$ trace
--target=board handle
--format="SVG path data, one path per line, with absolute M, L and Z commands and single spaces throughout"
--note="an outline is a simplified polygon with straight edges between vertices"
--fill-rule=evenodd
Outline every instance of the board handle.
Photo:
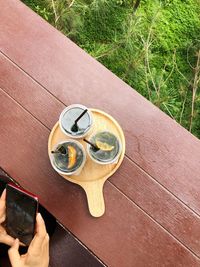
M 93 217 L 99 217 L 103 215 L 105 211 L 105 206 L 103 192 L 104 181 L 100 180 L 95 180 L 97 181 L 92 181 L 82 184 L 82 186 L 85 191 L 87 198 L 88 205 L 90 213 Z

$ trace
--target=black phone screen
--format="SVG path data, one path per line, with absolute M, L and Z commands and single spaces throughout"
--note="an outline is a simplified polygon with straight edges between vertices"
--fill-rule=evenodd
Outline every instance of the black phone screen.
M 26 245 L 29 245 L 34 235 L 35 229 L 36 215 L 38 207 L 38 202 L 37 197 L 31 195 L 27 192 L 11 184 L 7 184 L 6 189 L 6 229 L 8 234 L 15 238 L 17 238 Z

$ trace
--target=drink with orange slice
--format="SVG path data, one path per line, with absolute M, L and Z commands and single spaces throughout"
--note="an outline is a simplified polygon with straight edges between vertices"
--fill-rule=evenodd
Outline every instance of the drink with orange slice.
M 77 141 L 73 140 L 68 140 L 57 144 L 54 148 L 54 149 L 51 154 L 51 163 L 53 167 L 58 173 L 66 175 L 78 175 L 83 167 L 85 163 L 86 157 L 84 149 L 82 145 L 82 144 Z
M 90 142 L 95 145 L 95 147 L 90 145 L 87 146 L 88 153 L 91 159 L 95 162 L 101 164 L 106 164 L 117 163 L 119 157 L 121 152 L 121 145 L 119 140 L 116 135 L 110 132 L 106 131 L 102 131 L 97 133 L 90 138 Z

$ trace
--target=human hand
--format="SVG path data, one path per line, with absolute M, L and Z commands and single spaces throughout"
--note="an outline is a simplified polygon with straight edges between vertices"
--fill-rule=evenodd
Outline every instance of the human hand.
M 7 234 L 6 230 L 5 229 L 2 224 L 5 220 L 6 216 L 5 212 L 6 206 L 6 189 L 5 189 L 2 194 L 0 198 L 0 243 L 3 243 L 8 245 L 12 245 L 14 241 L 14 238 Z
M 20 255 L 18 249 L 19 251 L 19 241 L 20 240 L 16 239 L 11 247 L 8 252 L 9 257 L 12 267 L 48 267 L 49 263 L 49 237 L 46 231 L 46 229 L 44 221 L 41 216 L 38 212 L 36 219 L 36 233 L 34 237 L 29 246 L 27 253 L 23 255 Z

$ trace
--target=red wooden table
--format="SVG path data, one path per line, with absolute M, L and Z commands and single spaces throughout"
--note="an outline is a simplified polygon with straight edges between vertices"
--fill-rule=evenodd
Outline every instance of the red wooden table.
M 54 215 L 60 223 L 73 234 L 101 265 L 117 267 L 164 266 L 200 266 L 200 143 L 197 139 L 100 64 L 19 1 L 15 0 L 0 0 L 0 140 L 0 166 L 25 188 L 38 195 L 42 205 Z M 47 153 L 47 141 L 51 129 L 58 119 L 60 113 L 64 107 L 73 103 L 81 103 L 87 106 L 101 109 L 108 113 L 118 120 L 124 131 L 126 140 L 126 155 L 120 168 L 106 183 L 104 187 L 104 193 L 106 208 L 106 213 L 101 218 L 92 218 L 88 211 L 85 193 L 76 185 L 68 182 L 58 175 L 50 165 Z

